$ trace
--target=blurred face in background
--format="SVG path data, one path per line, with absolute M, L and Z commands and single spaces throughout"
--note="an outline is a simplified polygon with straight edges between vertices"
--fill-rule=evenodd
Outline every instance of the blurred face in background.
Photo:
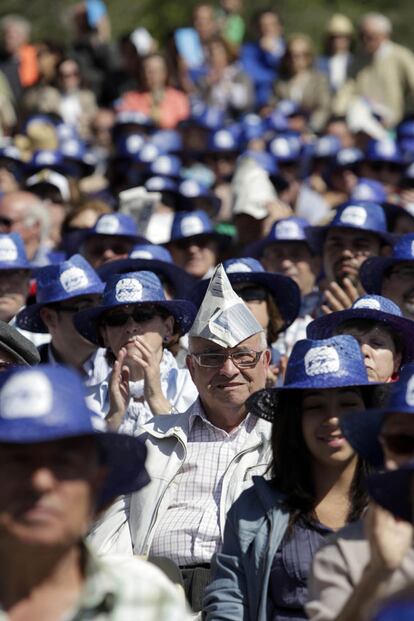
M 143 64 L 143 71 L 145 83 L 149 91 L 158 90 L 164 88 L 167 83 L 167 68 L 166 63 L 162 56 L 158 55 L 153 55 L 146 59 Z

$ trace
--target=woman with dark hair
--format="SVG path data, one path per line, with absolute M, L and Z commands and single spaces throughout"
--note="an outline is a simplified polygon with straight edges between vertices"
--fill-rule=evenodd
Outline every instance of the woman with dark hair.
M 222 549 L 213 562 L 213 581 L 207 589 L 204 604 L 207 620 L 282 621 L 307 619 L 303 608 L 307 597 L 307 577 L 313 556 L 328 535 L 360 517 L 367 504 L 363 483 L 366 466 L 341 434 L 340 419 L 345 412 L 362 411 L 374 404 L 376 387 L 369 382 L 357 341 L 351 336 L 338 336 L 324 341 L 301 340 L 295 345 L 288 364 L 285 385 L 280 388 L 261 391 L 252 397 L 250 412 L 273 421 L 272 445 L 273 459 L 270 480 L 255 476 L 253 486 L 242 494 L 228 513 Z

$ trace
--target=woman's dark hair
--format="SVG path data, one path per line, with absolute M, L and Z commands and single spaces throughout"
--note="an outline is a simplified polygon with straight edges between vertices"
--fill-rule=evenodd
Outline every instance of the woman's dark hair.
M 274 407 L 274 413 L 271 442 L 273 458 L 271 466 L 271 475 L 274 486 L 285 495 L 285 506 L 290 513 L 290 528 L 300 519 L 304 518 L 312 522 L 318 521 L 314 512 L 315 495 L 312 477 L 311 457 L 302 432 L 302 413 L 303 391 L 281 391 L 277 397 Z M 355 521 L 360 517 L 367 505 L 368 499 L 364 484 L 365 477 L 371 469 L 366 462 L 359 458 L 350 491 L 350 509 L 347 521 Z M 360 387 L 362 397 L 366 408 L 379 407 L 387 398 L 388 390 L 384 390 L 382 386 L 376 387 Z
M 365 334 L 375 327 L 379 327 L 387 333 L 392 339 L 395 345 L 396 353 L 403 353 L 404 349 L 404 343 L 401 334 L 394 328 L 382 321 L 374 319 L 369 319 L 363 318 L 359 319 L 355 318 L 356 319 L 349 319 L 338 326 L 335 334 L 346 334 L 346 331 L 350 329 L 355 329 L 362 333 L 360 334 Z
M 269 324 L 267 330 L 267 340 L 270 346 L 276 340 L 279 334 L 284 328 L 284 321 L 273 297 L 270 292 L 266 294 L 267 307 L 269 316 Z

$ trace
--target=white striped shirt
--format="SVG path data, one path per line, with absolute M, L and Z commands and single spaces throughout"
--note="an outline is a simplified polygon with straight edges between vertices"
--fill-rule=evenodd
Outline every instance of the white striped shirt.
M 210 562 L 213 555 L 219 547 L 222 537 L 219 527 L 219 517 L 220 499 L 224 474 L 232 460 L 242 449 L 257 421 L 255 416 L 249 414 L 240 425 L 229 433 L 213 425 L 206 417 L 199 400 L 193 407 L 190 422 L 186 459 L 167 492 L 168 496 L 166 500 L 168 507 L 155 532 L 150 554 L 157 556 L 166 556 L 182 567 Z

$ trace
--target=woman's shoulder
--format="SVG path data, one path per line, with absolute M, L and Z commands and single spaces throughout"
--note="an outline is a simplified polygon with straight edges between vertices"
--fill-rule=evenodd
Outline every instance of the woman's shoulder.
M 250 487 L 243 491 L 231 507 L 230 511 L 233 518 L 238 518 L 254 520 L 266 514 L 270 511 L 280 509 L 284 498 L 283 494 L 277 490 L 272 481 L 260 476 L 254 476 L 252 479 L 253 483 Z

